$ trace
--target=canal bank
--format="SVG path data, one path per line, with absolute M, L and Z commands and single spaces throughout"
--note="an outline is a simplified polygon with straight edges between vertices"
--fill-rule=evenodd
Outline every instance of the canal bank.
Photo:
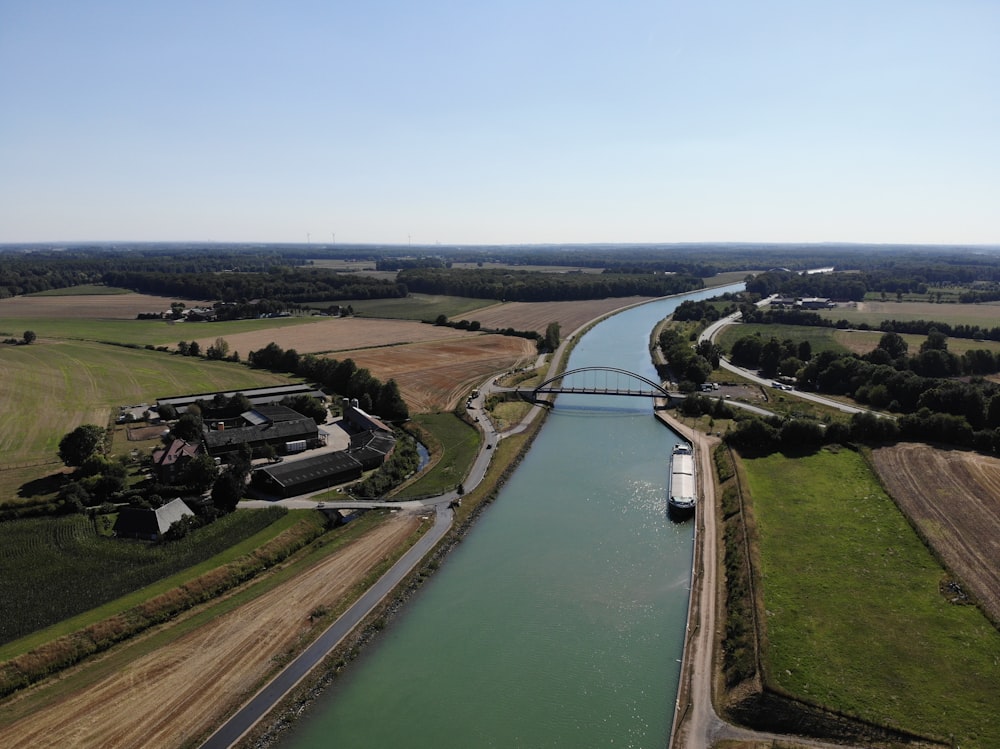
M 665 439 L 664 430 L 649 418 L 649 410 L 622 409 L 612 403 L 598 403 L 588 398 L 586 403 L 573 404 L 571 399 L 560 397 L 555 419 L 568 428 L 568 436 L 558 448 L 569 452 L 569 461 L 552 467 L 558 475 L 580 478 L 579 462 L 583 462 L 595 468 L 599 474 L 612 474 L 608 467 L 617 466 L 625 475 L 607 475 L 604 487 L 596 490 L 599 496 L 587 497 L 586 502 L 593 502 L 610 496 L 618 501 L 598 509 L 592 526 L 573 522 L 581 506 L 578 494 L 573 495 L 573 502 L 551 513 L 556 521 L 556 535 L 570 537 L 569 546 L 586 547 L 588 543 L 599 551 L 635 546 L 635 533 L 650 529 L 641 526 L 658 525 L 664 518 L 665 485 L 666 463 L 664 456 L 669 454 L 669 440 L 657 449 L 653 449 L 647 457 L 647 465 L 630 468 L 624 461 L 634 452 L 641 452 L 654 442 Z M 668 313 L 660 302 L 644 308 L 638 320 L 634 317 L 622 317 L 615 330 L 605 334 L 605 342 L 594 348 L 593 336 L 588 335 L 580 340 L 582 350 L 602 358 L 641 371 L 650 368 L 646 343 L 648 330 L 656 320 Z M 682 536 L 680 545 L 686 549 L 679 563 L 675 560 L 668 566 L 681 574 L 670 582 L 683 593 L 683 604 L 673 602 L 671 616 L 680 611 L 679 633 L 683 630 L 683 614 L 687 607 L 686 588 L 690 573 L 690 524 L 683 526 L 667 526 L 672 532 L 677 531 Z M 614 589 L 622 587 L 621 580 L 635 576 L 635 563 L 630 568 L 627 562 L 624 569 L 618 571 L 619 579 L 609 583 L 603 582 L 608 593 L 606 597 L 596 590 L 600 588 L 599 571 L 594 573 L 593 589 L 587 595 L 598 598 L 600 603 L 598 614 L 605 617 L 610 613 L 607 609 L 615 605 L 627 608 L 635 606 L 642 595 L 626 596 L 626 602 L 613 600 Z M 631 709 L 632 717 L 618 721 L 621 725 L 641 723 L 647 714 L 666 712 L 661 701 L 654 698 L 653 703 Z M 632 514 L 634 520 L 636 506 L 641 506 L 646 515 L 640 514 L 639 528 L 627 529 L 615 540 L 615 532 L 602 533 L 601 528 L 619 528 L 619 521 L 616 516 Z M 631 681 L 633 666 L 628 666 L 613 692 L 626 692 L 633 687 Z M 611 616 L 615 627 L 626 629 L 636 620 L 643 619 L 641 613 L 634 616 Z M 408 611 L 400 622 L 394 624 L 380 640 L 392 639 L 392 633 L 397 632 L 399 624 L 405 628 L 411 616 Z M 658 627 L 654 635 L 649 638 L 651 642 L 660 641 L 664 637 L 677 641 L 677 656 L 682 638 L 666 635 Z M 599 449 L 588 455 L 588 445 L 582 444 L 576 449 L 569 442 L 581 437 L 592 448 L 596 445 Z M 551 558 L 546 558 L 542 564 L 538 564 L 526 578 L 534 577 L 538 570 L 545 570 L 550 566 Z M 518 521 L 526 520 L 529 525 L 535 524 L 528 519 L 529 505 L 524 512 L 514 511 Z M 454 566 L 466 566 L 466 561 L 448 559 L 445 570 Z M 608 432 L 605 442 L 600 439 L 585 440 L 587 434 L 602 434 Z M 368 656 L 363 656 L 358 666 L 351 669 L 364 671 L 370 667 L 364 662 Z M 488 511 L 491 515 L 490 523 L 480 524 L 486 527 L 498 524 L 492 508 Z M 624 429 L 615 432 L 613 421 L 624 419 Z M 637 563 L 645 574 L 650 559 L 641 559 Z M 633 358 L 630 363 L 623 360 L 618 344 L 624 344 L 625 356 Z M 383 621 L 376 621 L 372 628 L 376 632 L 383 630 Z M 590 718 L 587 711 L 578 721 L 584 725 Z M 546 641 L 542 648 L 543 652 L 553 649 L 552 643 Z M 662 586 L 662 570 L 655 576 L 657 585 Z M 671 308 L 682 299 L 692 297 L 688 295 L 670 301 Z M 542 545 L 549 545 L 553 540 L 543 535 Z M 609 557 L 607 564 L 610 569 L 618 560 Z M 542 434 L 547 433 L 552 429 L 551 418 Z M 338 702 L 343 701 L 343 695 L 339 693 L 332 698 Z M 498 507 L 509 503 L 506 493 Z M 419 605 L 426 593 L 422 593 L 414 603 Z M 663 528 L 653 528 L 653 536 L 662 532 Z M 658 655 L 663 655 L 664 648 L 654 647 Z M 665 737 L 653 744 L 662 745 L 667 741 Z M 376 698 L 379 704 L 383 703 L 385 694 Z M 621 663 L 613 663 L 609 670 L 620 667 Z M 461 544 L 458 550 L 460 554 L 468 544 Z M 493 710 L 497 705 L 493 701 L 487 710 Z M 379 643 L 374 650 L 382 650 L 385 646 Z M 405 715 L 399 715 L 400 721 L 408 722 Z M 474 540 L 478 532 L 475 528 L 470 543 Z M 644 432 L 647 427 L 654 429 L 655 433 Z M 640 632 L 632 632 L 638 639 L 642 639 Z M 372 745 L 363 739 L 359 745 Z M 622 651 L 627 659 L 627 648 L 623 646 Z M 623 479 L 629 486 L 622 490 Z M 348 651 L 357 652 L 357 647 L 350 647 Z M 710 296 L 718 291 L 702 292 Z M 646 740 L 641 740 L 637 745 L 646 745 Z M 616 698 L 613 694 L 608 697 L 608 702 Z M 634 687 L 642 692 L 641 683 Z M 514 529 L 515 537 L 522 529 Z M 585 653 L 589 645 L 579 649 Z M 609 338 L 612 342 L 610 348 L 606 345 Z M 665 658 L 673 663 L 678 659 Z M 533 449 L 528 460 L 537 451 Z M 558 489 L 552 489 L 551 493 L 556 494 Z M 649 309 L 655 305 L 660 309 Z M 476 608 L 487 608 L 485 604 Z M 340 690 L 338 685 L 332 692 Z M 431 681 L 439 678 L 436 674 Z M 672 697 L 669 702 L 672 708 Z

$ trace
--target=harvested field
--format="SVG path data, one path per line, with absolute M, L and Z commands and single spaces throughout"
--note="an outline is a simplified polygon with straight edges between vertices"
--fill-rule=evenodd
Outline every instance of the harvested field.
M 924 444 L 903 443 L 873 451 L 875 465 L 883 482 L 903 511 L 917 527 L 946 565 L 979 600 L 985 612 L 995 623 L 1000 622 L 1000 547 L 1000 459 L 984 456 L 973 452 L 935 448 Z
M 63 296 L 18 296 L 0 300 L 0 318 L 64 318 L 69 317 L 101 320 L 106 319 L 136 320 L 138 314 L 164 311 L 170 309 L 171 302 L 182 302 L 188 307 L 211 305 L 211 302 L 130 293 L 122 294 Z
M 463 338 L 445 341 L 434 341 L 393 347 L 352 352 L 351 357 L 358 366 L 370 369 L 374 376 L 383 381 L 395 378 L 403 398 L 413 412 L 422 413 L 451 410 L 466 392 L 491 375 L 533 361 L 536 355 L 535 342 L 523 338 L 484 334 L 464 334 Z
M 559 323 L 563 336 L 567 335 L 582 325 L 597 317 L 627 306 L 651 300 L 656 297 L 626 297 L 594 300 L 555 302 L 513 302 L 498 304 L 469 314 L 467 318 L 478 320 L 483 327 L 500 329 L 511 328 L 518 330 L 533 330 L 544 333 L 547 326 L 553 322 Z
M 334 318 L 318 317 L 313 321 L 286 328 L 250 331 L 224 336 L 232 351 L 238 351 L 244 359 L 249 351 L 262 349 L 272 342 L 286 350 L 295 349 L 299 354 L 312 353 L 329 353 L 339 359 L 355 357 L 336 355 L 339 353 L 375 347 L 393 346 L 403 343 L 446 340 L 469 336 L 468 332 L 447 327 L 431 325 L 412 321 L 359 318 Z M 203 351 L 214 343 L 218 336 L 208 336 L 197 340 Z M 207 332 L 213 328 L 209 327 L 200 329 Z
M 181 638 L 142 657 L 68 697 L 33 707 L 29 715 L 0 729 L 0 744 L 7 746 L 58 747 L 186 747 L 249 697 L 281 657 L 310 629 L 309 614 L 321 605 L 330 608 L 388 554 L 414 532 L 421 522 L 417 516 L 400 514 L 391 518 L 355 542 L 310 569 L 238 609 L 214 619 Z M 0 711 L 0 720 L 19 708 L 15 699 Z

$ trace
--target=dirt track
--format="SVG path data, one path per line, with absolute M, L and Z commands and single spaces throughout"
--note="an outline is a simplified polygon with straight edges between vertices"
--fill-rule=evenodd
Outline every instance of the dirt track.
M 1000 622 L 1000 523 L 1000 460 L 968 451 L 941 449 L 924 444 L 905 443 L 873 451 L 874 460 L 880 476 L 893 497 L 947 565 L 979 600 L 987 613 L 996 622 Z
M 207 732 L 222 716 L 244 702 L 274 665 L 309 629 L 309 614 L 320 605 L 331 606 L 420 525 L 419 516 L 400 513 L 311 569 L 236 610 L 215 619 L 178 640 L 136 660 L 123 669 L 54 704 L 48 704 L 35 710 L 32 715 L 0 730 L 0 746 L 47 747 L 178 747 Z

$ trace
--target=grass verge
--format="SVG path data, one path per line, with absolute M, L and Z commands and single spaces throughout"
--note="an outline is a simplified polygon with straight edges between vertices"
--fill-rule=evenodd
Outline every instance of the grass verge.
M 478 451 L 480 437 L 478 431 L 451 412 L 413 415 L 412 419 L 424 430 L 432 434 L 440 449 L 440 458 L 426 473 L 394 495 L 392 499 L 403 499 L 440 494 L 454 489 L 468 473 Z

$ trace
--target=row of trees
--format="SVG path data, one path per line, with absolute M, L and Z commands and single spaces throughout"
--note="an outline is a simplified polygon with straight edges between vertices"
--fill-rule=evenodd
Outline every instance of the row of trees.
M 254 299 L 275 300 L 288 303 L 323 302 L 351 299 L 392 298 L 407 296 L 406 287 L 389 280 L 351 274 L 344 274 L 325 269 L 276 267 L 265 273 L 190 273 L 110 271 L 103 276 L 104 283 L 147 293 L 201 299 L 216 299 L 225 302 L 247 302 Z
M 491 268 L 464 269 L 446 268 L 414 268 L 401 271 L 396 279 L 411 292 L 514 301 L 551 301 L 593 299 L 630 296 L 662 296 L 704 287 L 701 279 L 686 275 L 577 274 L 559 274 Z
M 392 378 L 384 383 L 375 378 L 367 368 L 359 368 L 351 358 L 339 361 L 310 354 L 301 355 L 294 349 L 285 350 L 273 342 L 262 349 L 249 352 L 247 362 L 255 367 L 296 375 L 317 383 L 329 391 L 348 398 L 357 398 L 362 409 L 389 421 L 404 421 L 409 417 L 408 409 L 400 394 L 397 383 Z
M 690 339 L 676 326 L 666 326 L 659 335 L 658 343 L 668 364 L 670 373 L 678 380 L 680 389 L 684 391 L 691 390 L 708 380 L 713 370 L 719 366 L 721 347 L 709 341 L 701 341 L 693 348 Z
M 1000 341 L 1000 326 L 986 327 L 974 324 L 950 324 L 946 322 L 930 320 L 898 320 L 892 319 L 880 321 L 877 330 L 902 334 L 927 335 L 935 330 L 949 337 L 978 340 L 993 340 Z M 807 310 L 761 307 L 748 303 L 744 303 L 739 306 L 743 322 L 758 324 L 777 324 L 846 329 L 852 327 L 850 322 L 845 319 L 835 321 L 816 312 Z M 855 327 L 860 330 L 872 330 L 868 323 L 860 323 Z
M 933 330 L 915 354 L 909 354 L 906 340 L 894 332 L 885 333 L 874 350 L 864 355 L 826 351 L 812 356 L 808 342 L 778 341 L 775 337 L 765 342 L 758 336 L 746 336 L 733 343 L 732 360 L 740 366 L 760 369 L 764 376 L 788 375 L 797 377 L 799 388 L 834 395 L 846 395 L 863 404 L 911 416 L 898 421 L 899 434 L 911 438 L 925 436 L 971 446 L 976 432 L 1000 428 L 1000 387 L 981 376 L 1000 371 L 1000 357 L 985 349 L 968 351 L 959 356 L 947 351 L 947 336 Z M 979 444 L 989 444 L 992 437 L 979 436 L 974 439 Z
M 764 297 L 769 295 L 829 297 L 834 299 L 859 301 L 869 292 L 898 295 L 907 294 L 927 294 L 934 286 L 970 286 L 960 297 L 960 301 L 967 303 L 1000 299 L 1000 268 L 994 258 L 947 255 L 937 258 L 911 259 L 906 263 L 894 262 L 888 257 L 860 259 L 852 267 L 861 269 L 861 272 L 845 272 L 802 274 L 778 268 L 747 279 L 747 291 Z M 887 267 L 871 267 L 875 263 L 887 263 Z

